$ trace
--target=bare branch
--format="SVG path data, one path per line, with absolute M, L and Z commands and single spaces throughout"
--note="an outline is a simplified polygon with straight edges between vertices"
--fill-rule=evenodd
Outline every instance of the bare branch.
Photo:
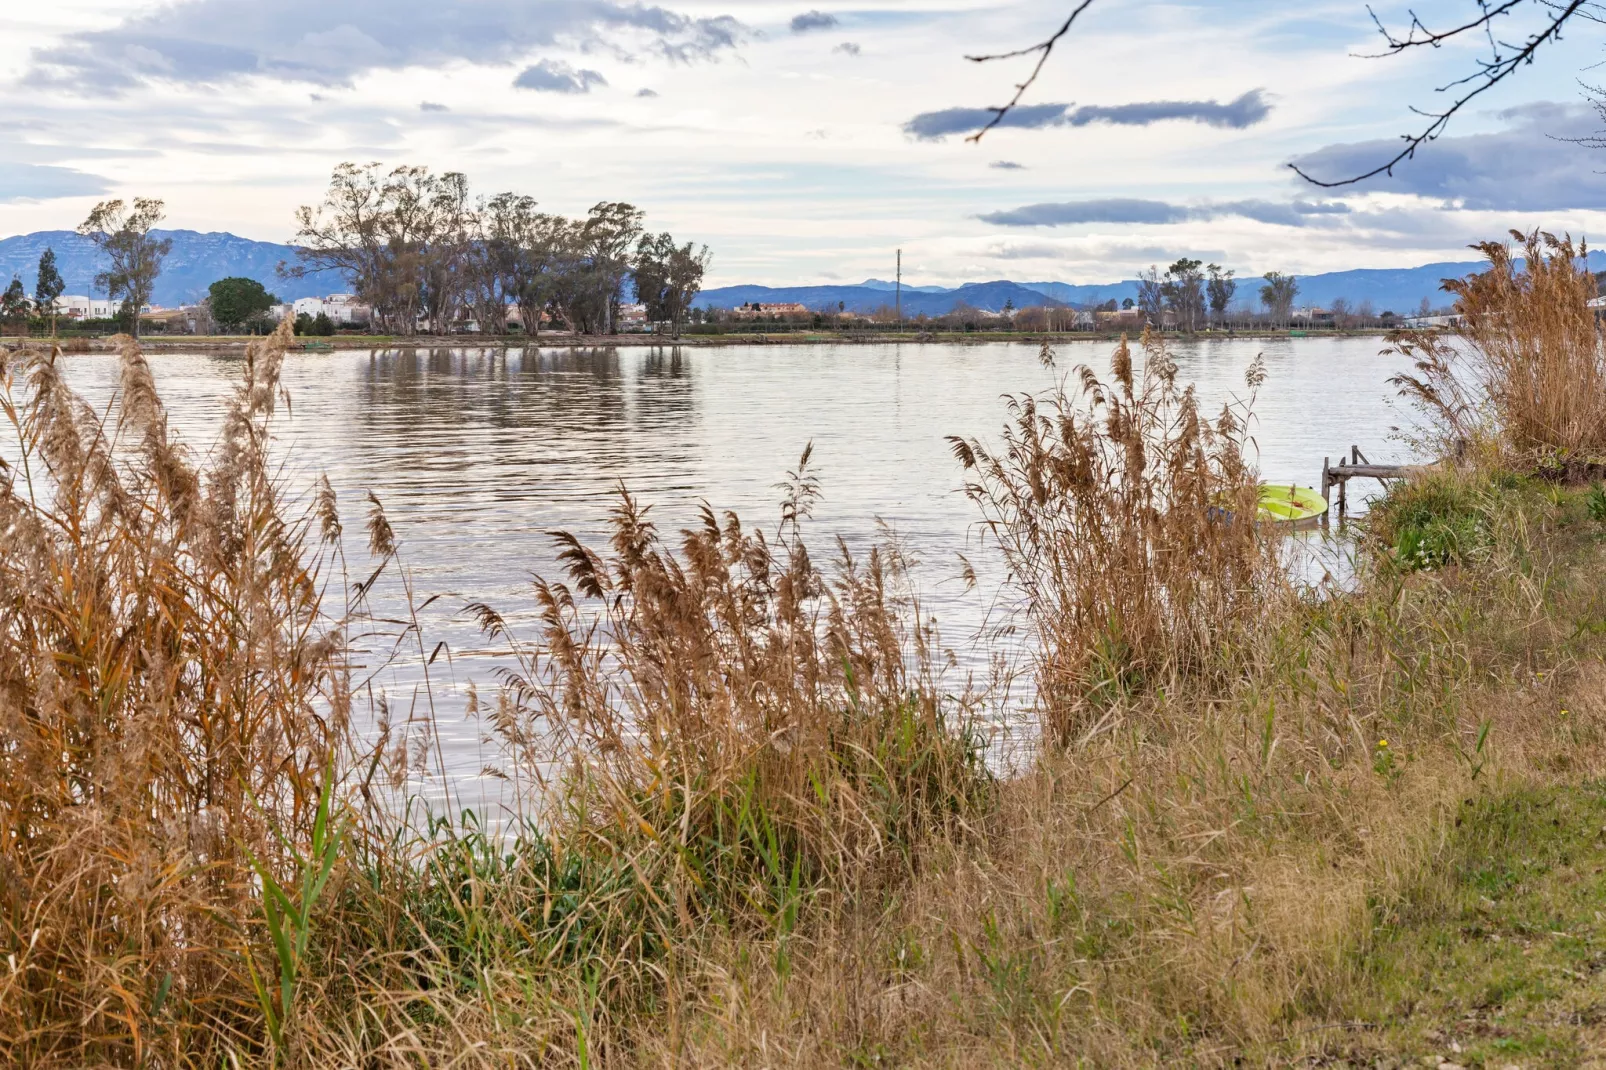
M 1055 46 L 1069 31 L 1076 20 L 1091 4 L 1094 0 L 1081 0 L 1057 31 L 1047 39 L 1035 45 L 1004 53 L 964 57 L 973 62 L 982 63 L 1021 57 L 1040 52 L 1037 62 L 1028 77 L 1016 86 L 1016 92 L 1009 102 L 1000 107 L 989 107 L 994 116 L 987 124 L 975 133 L 965 139 L 970 142 L 979 142 L 985 133 L 1000 124 L 1008 113 L 1018 104 L 1030 86 L 1034 84 Z
M 1404 147 L 1389 160 L 1364 173 L 1333 181 L 1323 181 L 1312 176 L 1293 163 L 1287 165 L 1305 181 L 1322 188 L 1332 188 L 1354 184 L 1381 174 L 1392 175 L 1394 167 L 1414 157 L 1417 150 L 1441 135 L 1453 117 L 1466 105 L 1513 74 L 1522 66 L 1532 63 L 1535 53 L 1545 44 L 1559 39 L 1564 25 L 1591 4 L 1591 0 L 1507 0 L 1492 8 L 1486 0 L 1479 0 L 1481 16 L 1446 31 L 1430 31 L 1413 12 L 1410 28 L 1402 39 L 1384 28 L 1373 12 L 1373 18 L 1388 45 L 1378 56 L 1396 55 L 1409 48 L 1424 47 L 1437 48 L 1456 36 L 1481 29 L 1488 33 L 1491 46 L 1491 59 L 1478 61 L 1479 69 L 1470 75 L 1441 87 L 1439 91 L 1473 82 L 1480 83 L 1456 99 L 1451 106 L 1442 112 L 1412 111 L 1433 120 L 1418 133 L 1403 135 Z M 1526 2 L 1547 8 L 1552 12 L 1551 20 L 1519 48 L 1508 44 L 1503 47 L 1514 50 L 1503 54 L 1490 29 L 1493 19 L 1509 13 Z

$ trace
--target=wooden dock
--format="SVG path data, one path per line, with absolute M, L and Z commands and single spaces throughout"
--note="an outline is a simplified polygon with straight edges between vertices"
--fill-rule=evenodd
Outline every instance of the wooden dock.
M 1383 465 L 1370 463 L 1357 446 L 1352 445 L 1349 460 L 1341 457 L 1336 465 L 1330 463 L 1330 458 L 1324 457 L 1320 488 L 1323 499 L 1331 505 L 1331 491 L 1336 486 L 1338 490 L 1338 512 L 1341 518 L 1347 511 L 1347 482 L 1354 478 L 1369 478 L 1381 481 L 1404 478 L 1424 470 L 1424 465 Z

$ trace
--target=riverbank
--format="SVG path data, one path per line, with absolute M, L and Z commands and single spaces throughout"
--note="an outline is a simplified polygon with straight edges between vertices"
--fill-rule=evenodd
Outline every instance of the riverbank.
M 1116 344 L 1122 335 L 1087 331 L 1056 333 L 988 331 L 981 333 L 909 331 L 817 331 L 687 334 L 677 339 L 652 334 L 579 335 L 556 332 L 544 333 L 532 339 L 521 336 L 460 335 L 438 336 L 343 335 L 297 338 L 292 351 L 387 349 L 619 348 L 714 348 L 757 345 L 880 345 L 896 343 L 972 346 L 999 344 L 1064 345 L 1082 343 Z M 242 351 L 254 340 L 250 336 L 151 335 L 140 340 L 145 352 L 160 353 L 200 349 L 223 352 Z M 1270 330 L 1266 331 L 1204 331 L 1191 335 L 1175 335 L 1176 340 L 1255 339 L 1387 337 L 1383 330 Z M 115 352 L 117 345 L 110 337 L 73 339 L 67 352 Z M 26 339 L 0 339 L 14 348 L 21 348 Z
M 1247 517 L 1259 492 L 1248 426 L 1266 365 L 1251 363 L 1243 402 L 1204 414 L 1159 340 L 1115 350 L 1100 381 L 1071 380 L 1012 406 L 1004 434 L 950 441 L 970 501 L 1009 567 L 1032 663 L 1040 743 L 1004 778 L 984 761 L 978 716 L 989 682 L 943 683 L 947 659 L 892 539 L 852 552 L 808 543 L 820 486 L 807 449 L 780 486 L 781 516 L 751 524 L 715 510 L 668 534 L 622 489 L 596 544 L 557 534 L 563 573 L 535 583 L 535 611 L 511 619 L 486 603 L 462 608 L 510 659 L 465 711 L 493 777 L 528 801 L 502 835 L 456 805 L 424 814 L 416 792 L 446 773 L 431 677 L 451 672 L 453 655 L 418 626 L 426 601 L 401 553 L 408 534 L 376 498 L 344 503 L 326 480 L 300 496 L 270 449 L 291 337 L 285 332 L 248 352 L 215 455 L 200 460 L 175 440 L 143 353 L 123 347 L 120 406 L 83 407 L 49 353 L 7 358 L 5 410 L 24 449 L 0 500 L 0 941 L 0 1045 L 23 1065 L 1050 1065 L 1479 1063 L 1576 1066 L 1596 1044 L 1606 932 L 1594 913 L 1606 723 L 1606 489 L 1545 482 L 1471 447 L 1464 467 L 1392 488 L 1357 545 L 1353 582 L 1300 588 L 1281 569 L 1279 528 L 1218 522 L 1223 503 Z M 387 698 L 373 675 L 406 657 L 422 669 L 423 686 Z M 402 586 L 402 611 L 375 614 L 366 602 L 379 581 Z M 1581 299 L 1576 337 L 1598 344 Z

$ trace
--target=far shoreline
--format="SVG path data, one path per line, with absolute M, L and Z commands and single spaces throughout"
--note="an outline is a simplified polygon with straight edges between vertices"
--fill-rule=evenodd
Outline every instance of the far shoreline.
M 798 332 L 686 335 L 676 339 L 660 335 L 634 334 L 589 336 L 557 332 L 535 336 L 427 335 L 408 336 L 340 335 L 325 337 L 298 337 L 294 352 L 318 352 L 387 349 L 663 348 L 723 348 L 745 346 L 878 345 L 897 344 L 984 346 L 1003 344 L 1030 344 L 1117 343 L 1122 332 L 899 332 Z M 1167 333 L 1167 339 L 1179 341 L 1321 339 L 1367 337 L 1385 338 L 1390 332 L 1382 328 L 1345 330 L 1299 330 L 1200 331 L 1193 334 Z M 154 353 L 196 350 L 219 351 L 240 350 L 264 336 L 191 336 L 149 335 L 139 339 L 142 351 Z M 89 353 L 109 353 L 116 349 L 110 336 L 90 339 L 68 338 L 60 341 L 78 344 L 64 350 L 69 354 L 87 342 Z M 0 338 L 0 344 L 10 348 L 51 343 L 49 338 Z

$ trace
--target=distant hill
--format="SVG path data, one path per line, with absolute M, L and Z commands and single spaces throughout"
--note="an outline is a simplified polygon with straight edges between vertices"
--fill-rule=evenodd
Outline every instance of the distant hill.
M 244 239 L 229 233 L 173 230 L 153 232 L 172 241 L 172 247 L 157 281 L 152 304 L 172 307 L 196 302 L 205 297 L 210 284 L 224 277 L 239 276 L 255 279 L 284 301 L 348 290 L 344 276 L 337 272 L 321 272 L 299 280 L 278 279 L 275 268 L 282 261 L 296 263 L 295 246 Z M 46 247 L 54 249 L 67 294 L 91 295 L 93 277 L 105 267 L 104 257 L 89 240 L 72 231 L 46 231 L 0 239 L 0 287 L 14 275 L 20 278 L 30 295 L 34 292 L 38 259 Z
M 891 291 L 896 291 L 898 285 L 896 281 L 883 280 L 871 278 L 858 285 L 867 288 Z M 947 292 L 954 287 L 932 286 L 920 286 L 904 283 L 902 289 L 906 292 L 938 293 Z
M 701 307 L 730 308 L 749 303 L 800 303 L 813 310 L 837 310 L 840 305 L 850 312 L 870 313 L 884 306 L 890 307 L 895 303 L 892 290 L 869 286 L 824 286 L 772 287 L 745 285 L 711 289 L 700 294 L 694 303 Z M 907 316 L 946 314 L 959 304 L 995 311 L 1010 303 L 1016 308 L 1062 304 L 1040 292 L 1017 283 L 1001 281 L 968 284 L 951 289 L 903 289 L 902 312 Z
M 1451 297 L 1442 290 L 1442 281 L 1482 271 L 1483 261 L 1433 263 L 1407 269 L 1362 269 L 1298 276 L 1298 305 L 1328 306 L 1339 297 L 1354 305 L 1369 300 L 1376 312 L 1413 313 L 1425 297 L 1434 308 L 1449 304 Z M 953 288 L 904 285 L 904 308 L 908 315 L 945 313 L 961 301 L 980 308 L 998 311 L 1009 298 L 1018 309 L 1047 303 L 1086 308 L 1111 300 L 1136 299 L 1137 280 L 1098 284 L 1070 284 L 1058 282 L 1001 282 L 974 284 Z M 700 294 L 696 304 L 724 308 L 750 302 L 800 302 L 812 309 L 835 308 L 839 300 L 851 311 L 868 312 L 889 303 L 893 283 L 872 279 L 857 286 L 788 287 L 737 286 L 712 289 Z M 1259 275 L 1240 275 L 1234 305 L 1245 302 L 1258 308 L 1258 291 L 1262 281 Z M 1606 267 L 1606 252 L 1590 253 L 1590 266 L 1598 271 Z
M 250 240 L 226 232 L 156 231 L 174 242 L 153 296 L 153 304 L 170 307 L 200 301 L 213 281 L 234 275 L 256 279 L 283 301 L 349 290 L 349 283 L 339 272 L 323 272 L 298 280 L 280 279 L 275 272 L 279 262 L 295 263 L 295 246 Z M 1328 306 L 1340 296 L 1354 304 L 1370 300 L 1375 311 L 1413 312 L 1425 297 L 1435 308 L 1449 303 L 1440 281 L 1482 270 L 1480 261 L 1434 263 L 1407 269 L 1363 269 L 1299 276 L 1297 305 Z M 909 316 L 945 314 L 961 303 L 990 311 L 1046 305 L 1089 307 L 1111 300 L 1136 299 L 1136 280 L 1091 284 L 997 280 L 952 287 L 903 284 L 903 310 Z M 69 294 L 92 294 L 92 277 L 104 268 L 104 260 L 91 242 L 72 231 L 44 231 L 0 239 L 0 288 L 15 274 L 32 294 L 38 258 L 45 248 L 53 247 Z M 727 309 L 745 303 L 800 303 L 817 310 L 844 308 L 866 314 L 893 303 L 896 283 L 873 278 L 857 285 L 783 286 L 737 285 L 704 290 L 696 304 Z M 1258 306 L 1259 276 L 1241 272 L 1236 302 Z M 1606 254 L 1592 251 L 1589 262 L 1594 269 L 1606 268 Z

